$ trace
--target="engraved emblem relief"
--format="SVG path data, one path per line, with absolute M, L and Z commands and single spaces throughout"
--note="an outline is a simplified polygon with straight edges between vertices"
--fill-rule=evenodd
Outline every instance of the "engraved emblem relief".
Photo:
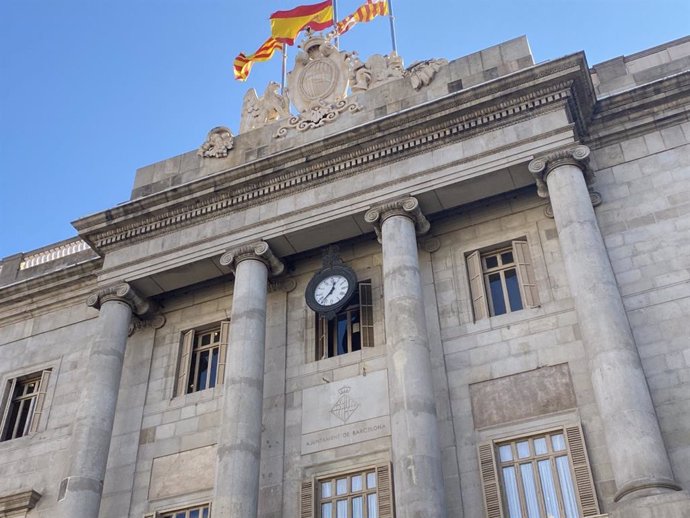
M 330 412 L 344 423 L 347 423 L 357 409 L 361 404 L 348 395 L 352 387 L 344 386 L 338 390 L 340 396 Z
M 256 90 L 252 88 L 247 91 L 244 97 L 241 114 L 240 133 L 242 133 L 262 127 L 272 122 L 282 119 L 290 117 L 289 102 L 287 95 L 279 93 L 280 86 L 277 82 L 270 81 L 266 88 L 263 96 L 258 97 Z
M 234 142 L 234 138 L 230 129 L 229 128 L 220 126 L 210 130 L 205 141 L 198 150 L 197 154 L 203 158 L 224 158 L 228 156 L 229 151 L 233 148 Z

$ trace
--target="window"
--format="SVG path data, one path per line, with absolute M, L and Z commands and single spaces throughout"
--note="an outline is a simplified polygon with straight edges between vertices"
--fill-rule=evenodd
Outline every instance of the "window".
M 484 444 L 479 446 L 479 459 L 488 518 L 578 518 L 598 515 L 599 511 L 581 429 L 579 424 L 528 436 Z
M 534 273 L 530 258 L 528 245 L 526 241 L 513 241 L 510 245 L 485 252 L 476 251 L 467 256 L 467 263 L 474 314 L 475 320 L 521 310 L 525 307 L 534 307 L 539 305 L 539 300 Z
M 223 382 L 225 369 L 225 362 L 229 331 L 229 322 L 226 321 L 212 327 L 207 327 L 188 331 L 183 334 L 176 390 L 176 396 L 212 388 Z
M 9 380 L 4 398 L 2 423 L 1 428 L 0 441 L 6 441 L 21 437 L 37 431 L 43 410 L 50 373 L 50 369 Z
M 386 464 L 357 471 L 317 478 L 303 482 L 301 498 L 301 518 L 393 518 L 393 501 L 390 464 Z
M 151 513 L 144 515 L 144 518 L 211 518 L 210 509 L 210 504 L 206 504 L 189 507 L 182 509 L 173 510 Z
M 357 288 L 348 306 L 330 320 L 320 315 L 316 315 L 316 341 L 317 347 L 316 356 L 317 360 L 328 358 L 339 355 L 361 350 L 362 347 L 373 347 L 374 341 L 373 307 L 371 282 L 367 280 L 359 283 Z

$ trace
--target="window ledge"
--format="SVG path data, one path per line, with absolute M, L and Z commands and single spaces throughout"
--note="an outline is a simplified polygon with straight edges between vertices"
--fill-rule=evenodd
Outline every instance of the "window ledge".
M 30 510 L 34 508 L 36 504 L 42 495 L 34 490 L 30 490 L 8 495 L 0 496 L 0 515 L 4 518 L 24 518 Z

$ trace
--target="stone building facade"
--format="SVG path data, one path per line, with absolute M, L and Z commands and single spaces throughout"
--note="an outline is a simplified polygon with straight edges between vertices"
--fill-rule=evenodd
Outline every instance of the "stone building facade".
M 685 318 L 690 317 L 690 37 L 590 67 L 582 52 L 535 65 L 524 37 L 451 61 L 432 59 L 405 68 L 397 55 L 361 58 L 335 49 L 319 35 L 307 35 L 289 80 L 293 116 L 275 85 L 245 97 L 241 134 L 214 127 L 200 149 L 138 170 L 130 201 L 74 222 L 79 237 L 2 260 L 0 268 L 0 516 L 56 518 L 248 518 L 635 517 L 678 518 L 690 516 L 690 344 Z

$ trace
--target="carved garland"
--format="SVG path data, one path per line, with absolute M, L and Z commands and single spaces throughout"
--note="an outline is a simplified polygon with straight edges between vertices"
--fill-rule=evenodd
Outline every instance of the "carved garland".
M 321 164 L 280 175 L 259 186 L 254 184 L 238 188 L 233 191 L 212 195 L 202 207 L 196 201 L 192 210 L 187 206 L 171 211 L 163 218 L 149 217 L 138 223 L 96 234 L 94 240 L 97 248 L 105 250 L 124 240 L 140 239 L 149 233 L 165 229 L 171 230 L 200 217 L 213 218 L 226 209 L 242 204 L 257 203 L 260 199 L 294 187 L 306 189 L 304 185 L 355 168 L 374 167 L 373 162 L 384 159 L 395 159 L 396 155 L 407 153 L 416 148 L 421 152 L 431 147 L 441 147 L 447 139 L 457 140 L 469 131 L 480 131 L 488 124 L 495 123 L 512 116 L 526 114 L 539 107 L 568 100 L 571 94 L 569 88 L 573 82 L 567 81 L 539 91 L 540 97 L 523 96 L 499 103 L 492 108 L 481 109 L 466 115 L 454 118 L 446 122 L 412 132 L 406 136 L 410 140 L 391 139 L 387 147 L 371 145 L 363 149 L 364 154 L 346 153 L 345 158 L 333 159 Z

